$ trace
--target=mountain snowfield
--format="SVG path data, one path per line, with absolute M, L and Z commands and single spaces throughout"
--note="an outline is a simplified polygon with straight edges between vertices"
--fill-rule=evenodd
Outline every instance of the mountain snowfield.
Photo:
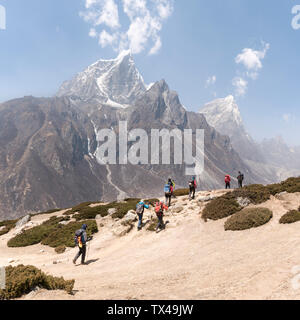
M 57 94 L 58 97 L 67 96 L 75 96 L 80 98 L 83 100 L 88 100 L 92 99 L 96 102 L 103 103 L 113 107 L 128 107 L 141 93 L 145 92 L 147 87 L 141 75 L 135 66 L 133 58 L 130 51 L 122 51 L 116 59 L 106 60 L 100 60 L 90 66 L 82 72 L 75 76 L 71 81 L 67 81 L 63 83 Z

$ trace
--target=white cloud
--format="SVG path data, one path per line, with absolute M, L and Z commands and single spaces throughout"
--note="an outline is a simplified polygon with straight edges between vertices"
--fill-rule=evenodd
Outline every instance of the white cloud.
M 244 96 L 246 94 L 248 86 L 248 82 L 244 79 L 240 77 L 237 77 L 233 79 L 232 83 L 235 88 L 235 92 L 237 97 Z
M 206 88 L 210 86 L 215 84 L 217 80 L 216 76 L 214 75 L 210 77 L 206 80 Z
M 107 31 L 103 30 L 99 36 L 99 44 L 103 47 L 107 46 L 108 45 L 113 45 L 116 40 L 117 39 L 115 34 L 110 35 Z
M 98 33 L 96 27 L 102 27 L 99 38 L 99 44 L 103 47 L 112 46 L 115 51 L 119 51 L 129 49 L 136 55 L 146 49 L 150 42 L 152 47 L 148 50 L 150 55 L 158 52 L 162 46 L 162 42 L 159 34 L 162 29 L 163 22 L 173 13 L 173 0 L 120 0 L 116 2 L 113 0 L 85 0 L 86 11 L 80 13 L 80 15 L 86 22 L 91 23 L 93 27 L 88 34 L 92 37 L 96 37 Z M 119 19 L 119 12 L 122 8 L 129 20 L 129 26 L 127 30 L 122 29 Z M 103 26 L 111 29 L 111 31 L 103 30 Z
M 265 58 L 266 54 L 270 47 L 270 44 L 266 43 L 263 43 L 264 48 L 260 51 L 251 49 L 252 48 L 246 48 L 235 58 L 235 62 L 238 64 L 242 64 L 248 71 L 248 76 L 252 78 L 256 78 L 257 77 L 257 73 L 263 66 L 261 61 Z
M 114 29 L 120 27 L 119 20 L 118 7 L 114 0 L 86 0 L 85 6 L 87 10 L 83 12 L 80 12 L 80 16 L 87 22 L 91 23 L 95 27 L 103 24 L 108 27 Z
M 238 76 L 233 79 L 232 83 L 235 88 L 236 94 L 238 96 L 245 96 L 248 86 L 248 82 L 243 78 L 248 78 L 253 80 L 257 80 L 260 70 L 264 67 L 262 62 L 270 48 L 270 43 L 261 42 L 263 47 L 261 50 L 256 50 L 248 48 L 243 49 L 241 53 L 236 56 L 235 60 L 236 64 L 243 66 L 246 70 L 242 72 L 238 72 L 238 74 L 242 74 L 242 76 Z
M 96 28 L 91 28 L 89 34 L 90 37 L 95 38 L 97 37 L 97 33 L 95 29 Z

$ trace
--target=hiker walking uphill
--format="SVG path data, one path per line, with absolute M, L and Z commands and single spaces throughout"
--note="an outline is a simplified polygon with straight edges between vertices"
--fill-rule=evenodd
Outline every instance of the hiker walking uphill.
M 230 182 L 231 184 L 231 180 L 230 175 L 226 175 L 225 178 L 225 186 L 226 190 L 228 187 L 230 190 L 231 187 Z
M 79 251 L 73 260 L 73 262 L 75 265 L 77 260 L 81 255 L 81 264 L 85 264 L 86 248 L 86 244 L 89 239 L 87 237 L 86 228 L 87 230 L 87 225 L 85 224 L 83 224 L 81 228 L 75 232 L 75 244 L 78 246 L 79 250 Z
M 197 186 L 196 179 L 194 176 L 191 181 L 189 183 L 189 200 L 191 200 L 195 198 L 195 193 Z
M 136 206 L 136 214 L 138 215 L 139 219 L 138 226 L 138 230 L 141 230 L 142 228 L 142 222 L 144 210 L 145 208 L 148 209 L 149 209 L 149 205 L 145 204 L 143 200 L 141 200 Z
M 238 182 L 238 184 L 239 188 L 243 188 L 243 184 L 244 176 L 239 170 L 239 174 L 237 178 Z
M 173 192 L 174 189 L 173 184 L 171 179 L 169 179 L 167 184 L 164 186 L 165 200 L 166 205 L 169 206 L 171 205 L 171 199 Z
M 157 216 L 158 220 L 158 224 L 156 228 L 156 233 L 158 230 L 159 229 L 164 229 L 165 227 L 163 220 L 163 216 L 164 210 L 168 210 L 168 207 L 162 202 L 157 202 L 155 208 L 155 212 Z

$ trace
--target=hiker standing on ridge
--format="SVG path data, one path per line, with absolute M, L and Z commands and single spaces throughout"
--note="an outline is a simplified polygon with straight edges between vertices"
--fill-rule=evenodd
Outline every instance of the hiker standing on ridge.
M 170 206 L 171 204 L 171 199 L 173 191 L 173 184 L 171 179 L 170 178 L 165 186 L 164 185 L 165 201 L 166 205 Z
M 225 186 L 226 190 L 228 187 L 230 189 L 231 188 L 230 184 L 231 180 L 230 175 L 226 175 L 225 178 Z
M 239 174 L 237 178 L 238 182 L 238 184 L 239 188 L 243 188 L 243 184 L 244 176 L 239 170 Z
M 138 215 L 139 219 L 138 226 L 138 230 L 141 230 L 142 228 L 142 222 L 144 210 L 145 208 L 148 209 L 149 209 L 149 205 L 145 204 L 144 201 L 145 200 L 141 200 L 136 206 L 136 214 Z
M 191 200 L 195 198 L 195 193 L 197 186 L 196 179 L 194 176 L 191 181 L 189 183 L 189 200 Z
M 87 227 L 86 223 L 85 225 L 84 223 L 81 228 L 82 229 L 77 230 L 75 234 L 75 244 L 78 246 L 79 250 L 79 251 L 73 260 L 73 262 L 75 265 L 77 260 L 81 255 L 81 263 L 82 265 L 85 264 L 86 248 L 86 243 L 88 240 L 86 231 Z
M 165 228 L 164 222 L 163 221 L 163 217 L 164 209 L 167 210 L 168 210 L 168 207 L 161 201 L 162 202 L 157 202 L 155 207 L 155 211 L 158 219 L 158 224 L 156 228 L 156 232 L 159 230 L 157 229 L 161 229 L 161 230 Z

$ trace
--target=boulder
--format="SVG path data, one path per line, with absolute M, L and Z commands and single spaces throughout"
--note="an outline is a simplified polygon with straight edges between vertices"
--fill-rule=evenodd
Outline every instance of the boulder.
M 137 215 L 134 210 L 130 210 L 130 212 L 129 210 L 123 219 L 124 222 L 128 223 L 135 222 L 137 219 Z
M 247 207 L 250 203 L 251 205 L 251 202 L 248 198 L 238 197 L 237 199 L 237 203 L 242 207 Z
M 3 227 L 0 227 L 0 231 L 2 231 L 7 228 L 5 226 L 1 226 Z
M 66 225 L 70 222 L 68 221 L 62 221 L 58 223 L 62 225 Z
M 107 209 L 109 210 L 107 211 L 109 216 L 110 216 L 116 213 L 117 211 L 117 209 L 115 208 L 109 208 L 111 209 Z
M 98 220 L 100 220 L 102 218 L 100 214 L 99 214 L 97 215 L 96 215 L 95 219 Z
M 31 220 L 31 216 L 30 215 L 26 215 L 26 216 L 22 218 L 19 220 L 18 221 L 16 224 L 16 228 L 20 228 L 24 226 L 26 224 Z

